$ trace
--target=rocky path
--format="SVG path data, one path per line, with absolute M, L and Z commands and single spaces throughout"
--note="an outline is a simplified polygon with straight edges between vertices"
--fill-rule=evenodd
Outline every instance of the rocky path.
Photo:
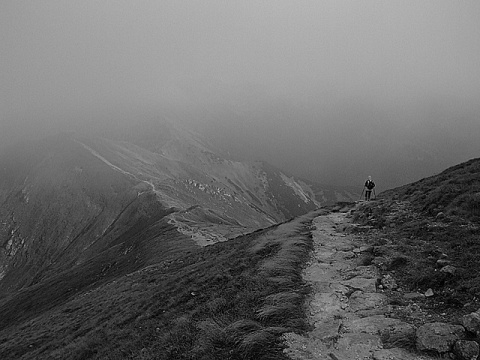
M 349 221 L 346 213 L 340 212 L 319 216 L 313 220 L 314 255 L 303 275 L 305 280 L 311 284 L 313 289 L 308 305 L 309 309 L 309 321 L 313 328 L 306 336 L 290 333 L 284 336 L 289 347 L 284 351 L 294 360 L 324 359 L 329 360 L 354 360 L 358 359 L 395 360 L 432 359 L 428 356 L 411 353 L 399 346 L 411 341 L 415 334 L 415 329 L 410 325 L 400 320 L 389 317 L 388 297 L 377 290 L 378 269 L 373 265 L 362 265 L 369 249 L 352 236 L 342 232 Z

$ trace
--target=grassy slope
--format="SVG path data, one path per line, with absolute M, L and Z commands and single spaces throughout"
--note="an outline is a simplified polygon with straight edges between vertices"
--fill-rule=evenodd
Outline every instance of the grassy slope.
M 89 292 L 78 295 L 68 302 L 50 309 L 27 321 L 20 321 L 0 332 L 0 358 L 45 359 L 124 359 L 283 359 L 280 334 L 287 331 L 300 331 L 306 328 L 302 304 L 308 289 L 301 279 L 301 269 L 312 246 L 308 228 L 315 214 L 311 213 L 287 223 L 198 250 L 190 250 L 180 257 L 153 265 L 110 282 Z
M 379 196 L 378 201 L 363 204 L 356 212 L 355 218 L 358 222 L 371 227 L 364 237 L 375 246 L 374 251 L 384 271 L 392 273 L 405 291 L 424 291 L 431 287 L 434 291 L 435 297 L 423 300 L 423 306 L 434 314 L 445 314 L 455 320 L 461 313 L 477 310 L 480 296 L 480 262 L 478 258 L 480 251 L 480 159 L 475 159 L 448 169 L 436 176 L 429 177 L 418 182 L 385 192 Z M 454 275 L 439 270 L 448 263 L 457 268 Z
M 426 214 L 436 216 L 440 211 L 446 216 L 446 220 L 457 221 L 465 220 L 468 222 L 480 223 L 480 159 L 472 159 L 472 160 L 455 166 L 448 169 L 439 174 L 402 187 L 385 192 L 383 197 L 410 201 L 416 209 Z
M 114 244 L 106 250 L 100 252 L 85 263 L 73 267 L 66 271 L 60 272 L 35 285 L 20 291 L 0 300 L 0 330 L 35 317 L 39 314 L 61 305 L 76 295 L 97 287 L 119 277 L 142 268 L 156 261 L 169 259 L 193 248 L 192 241 L 179 234 L 173 226 L 159 215 L 160 219 L 142 219 L 135 226 L 139 227 L 144 226 L 143 230 L 134 231 L 135 227 L 117 239 L 118 245 Z

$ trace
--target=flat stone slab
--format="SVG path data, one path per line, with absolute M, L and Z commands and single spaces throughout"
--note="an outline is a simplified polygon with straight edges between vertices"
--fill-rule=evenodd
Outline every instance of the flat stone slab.
M 318 281 L 316 282 L 311 282 L 313 283 L 312 287 L 315 292 L 324 293 L 336 293 L 341 294 L 343 295 L 348 293 L 351 289 L 337 282 L 323 281 Z
M 409 300 L 416 300 L 425 298 L 425 295 L 417 292 L 413 292 L 411 293 L 407 293 L 403 294 L 404 299 Z
M 332 286 L 333 284 L 329 281 L 312 281 L 313 285 L 313 289 L 314 291 L 324 293 L 329 292 L 335 292 L 332 290 Z
M 390 305 L 384 305 L 379 307 L 371 309 L 362 310 L 358 310 L 353 314 L 355 314 L 357 318 L 361 318 L 374 316 L 379 315 L 383 315 L 386 313 L 390 313 L 393 311 L 393 307 Z
M 380 278 L 380 272 L 378 268 L 374 265 L 370 265 L 366 266 L 358 266 L 347 273 L 351 275 L 365 277 L 363 278 L 375 279 L 375 280 Z
M 332 318 L 346 307 L 346 303 L 341 295 L 342 294 L 330 293 L 315 293 L 314 297 L 310 303 L 311 312 L 315 317 L 317 319 L 319 315 L 322 318 Z
M 373 360 L 429 360 L 438 359 L 438 357 L 431 357 L 427 355 L 423 355 L 409 353 L 407 350 L 400 348 L 393 348 L 389 349 L 383 349 L 377 350 L 373 352 Z
M 337 245 L 335 247 L 337 251 L 345 251 L 349 252 L 353 250 L 356 247 L 350 243 L 341 243 Z
M 441 353 L 447 352 L 451 350 L 456 341 L 465 338 L 465 330 L 464 326 L 438 322 L 428 323 L 421 326 L 417 329 L 416 336 L 416 341 L 417 349 L 420 350 L 435 351 Z
M 349 300 L 349 304 L 350 310 L 355 312 L 365 310 L 369 310 L 381 307 L 387 305 L 387 297 L 380 293 L 365 293 L 361 291 L 356 291 L 350 296 Z
M 350 320 L 343 323 L 343 327 L 346 332 L 362 332 L 372 334 L 380 335 L 383 342 L 394 343 L 400 341 L 404 343 L 411 342 L 413 345 L 416 330 L 413 326 L 398 319 L 385 317 L 384 315 L 375 315 L 373 316 Z
M 326 264 L 316 264 L 311 266 L 309 270 L 305 272 L 304 278 L 309 281 L 314 282 L 331 282 L 335 281 L 336 282 L 341 281 L 341 277 L 338 271 L 334 270 L 329 267 L 327 268 L 323 266 Z
M 356 256 L 353 252 L 349 251 L 337 251 L 331 258 L 332 261 L 339 261 L 351 259 L 355 258 Z
M 319 262 L 327 262 L 331 261 L 333 256 L 336 252 L 335 250 L 331 251 L 329 251 L 325 250 L 320 253 L 317 254 L 316 257 Z
M 372 352 L 382 348 L 382 343 L 379 336 L 365 333 L 353 333 L 351 334 L 343 334 L 335 346 L 335 350 L 331 352 L 336 356 L 338 360 L 367 359 L 371 359 Z
M 331 320 L 322 321 L 315 323 L 315 329 L 310 333 L 310 337 L 316 339 L 322 340 L 324 342 L 328 342 L 338 337 L 339 333 L 340 326 L 343 322 L 339 319 L 329 319 Z
M 346 332 L 363 332 L 371 334 L 380 334 L 382 330 L 399 324 L 403 323 L 400 319 L 389 318 L 382 315 L 376 315 L 374 316 L 366 317 L 349 321 L 343 324 Z
M 350 287 L 354 289 L 360 290 L 367 293 L 372 293 L 376 291 L 376 278 L 374 279 L 370 278 L 366 278 L 359 276 L 357 276 L 351 279 L 339 282 L 343 285 Z

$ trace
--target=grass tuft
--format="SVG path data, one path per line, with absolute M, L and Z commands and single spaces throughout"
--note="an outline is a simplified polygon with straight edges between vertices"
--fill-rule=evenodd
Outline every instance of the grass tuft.
M 263 356 L 268 353 L 267 349 L 272 342 L 275 342 L 275 337 L 272 333 L 262 329 L 262 330 L 255 331 L 250 333 L 243 338 L 239 346 L 239 350 L 241 351 L 243 358 L 253 358 L 256 356 Z

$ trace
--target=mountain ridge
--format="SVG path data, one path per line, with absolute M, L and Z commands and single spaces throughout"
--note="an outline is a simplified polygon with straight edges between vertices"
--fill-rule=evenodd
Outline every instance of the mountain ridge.
M 97 254 L 125 245 L 136 234 L 130 232 L 144 223 L 147 229 L 156 225 L 148 219 L 156 219 L 177 230 L 183 243 L 192 242 L 187 247 L 205 246 L 278 223 L 315 209 L 321 204 L 311 186 L 263 162 L 244 163 L 227 159 L 210 148 L 207 143 L 193 133 L 169 124 L 159 123 L 140 128 L 139 133 L 129 132 L 109 138 L 91 137 L 69 133 L 53 136 L 26 147 L 18 146 L 3 155 L 1 165 L 0 199 L 3 203 L 0 212 L 0 295 L 5 295 L 47 280 L 50 276 L 89 261 Z M 162 242 L 139 242 L 156 256 L 146 256 L 138 253 L 137 267 L 162 260 Z M 151 133 L 152 139 L 161 133 L 165 135 L 157 143 L 152 143 L 144 132 Z M 116 262 L 112 255 L 107 262 Z M 140 146 L 145 138 L 148 145 Z M 121 258 L 130 261 L 125 253 Z M 158 239 L 164 239 L 161 230 Z

